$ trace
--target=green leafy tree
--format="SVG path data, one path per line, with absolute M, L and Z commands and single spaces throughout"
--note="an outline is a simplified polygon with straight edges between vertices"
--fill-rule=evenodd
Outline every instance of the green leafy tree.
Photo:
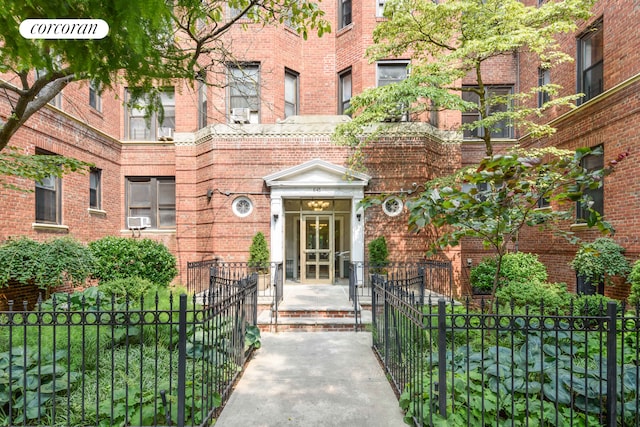
M 57 176 L 89 165 L 62 158 L 56 159 L 55 168 L 47 167 L 39 175 L 37 165 L 44 159 L 30 157 L 18 151 L 2 152 L 18 129 L 72 81 L 91 80 L 103 91 L 124 84 L 137 91 L 151 94 L 148 106 L 149 112 L 160 110 L 159 95 L 151 89 L 173 79 L 187 79 L 191 81 L 211 70 L 218 71 L 212 75 L 220 75 L 218 67 L 234 61 L 224 36 L 231 27 L 239 25 L 245 27 L 250 23 L 267 25 L 287 22 L 288 26 L 306 38 L 309 30 L 316 30 L 319 36 L 331 29 L 317 3 L 304 0 L 233 0 L 229 1 L 173 0 L 106 1 L 100 0 L 69 1 L 56 0 L 41 2 L 17 0 L 0 0 L 0 73 L 5 74 L 0 86 L 11 107 L 11 113 L 0 122 L 0 173 L 22 176 L 26 178 L 40 180 L 53 173 Z M 110 28 L 109 35 L 102 40 L 38 40 L 26 39 L 19 34 L 20 23 L 27 18 L 89 18 L 106 20 Z
M 574 208 L 578 202 L 588 214 L 586 221 L 587 227 L 596 227 L 604 233 L 612 231 L 611 225 L 604 220 L 600 213 L 592 209 L 592 201 L 587 190 L 598 188 L 603 184 L 604 176 L 613 172 L 615 164 L 624 159 L 629 153 L 622 153 L 605 168 L 592 171 L 585 169 L 581 163 L 583 157 L 590 154 L 602 154 L 601 150 L 584 148 L 573 151 L 548 148 L 529 150 L 514 149 L 504 155 L 496 155 L 484 158 L 477 167 L 466 168 L 451 176 L 430 181 L 425 184 L 425 191 L 410 198 L 406 204 L 410 212 L 409 225 L 416 231 L 430 226 L 440 231 L 430 244 L 431 252 L 458 245 L 464 237 L 480 238 L 486 248 L 492 248 L 496 254 L 496 270 L 492 292 L 493 296 L 499 283 L 503 256 L 507 253 L 509 244 L 517 240 L 520 230 L 526 226 L 549 229 L 575 243 L 577 239 L 573 233 L 560 227 L 561 222 L 575 218 Z M 538 209 L 542 199 L 554 204 L 553 209 Z M 380 203 L 380 198 L 366 201 L 367 205 Z
M 538 124 L 535 120 L 546 108 L 559 105 L 570 105 L 579 95 L 556 97 L 560 86 L 552 84 L 532 88 L 528 93 L 498 94 L 487 91 L 485 73 L 491 69 L 484 64 L 493 59 L 523 51 L 538 55 L 542 68 L 550 68 L 573 59 L 561 50 L 556 38 L 559 34 L 574 32 L 578 21 L 588 18 L 594 0 L 575 0 L 549 1 L 539 5 L 525 6 L 521 0 L 449 0 L 437 2 L 430 0 L 390 0 L 385 4 L 384 19 L 374 30 L 373 39 L 374 43 L 367 51 L 367 57 L 372 61 L 388 58 L 411 58 L 411 73 L 404 81 L 367 90 L 351 99 L 351 112 L 355 115 L 354 120 L 339 127 L 333 137 L 337 142 L 361 148 L 366 142 L 392 125 L 372 127 L 367 125 L 379 123 L 400 107 L 411 115 L 441 109 L 468 111 L 477 109 L 479 119 L 461 126 L 462 130 L 484 129 L 483 136 L 487 157 L 493 154 L 491 133 L 500 129 L 504 125 L 522 128 L 535 137 L 553 133 L 554 129 L 546 124 Z M 528 102 L 542 91 L 554 96 L 539 108 Z M 477 84 L 473 87 L 460 86 L 465 76 L 472 76 Z M 477 103 L 464 101 L 461 95 L 468 91 L 477 98 Z M 361 138 L 365 129 L 369 138 Z

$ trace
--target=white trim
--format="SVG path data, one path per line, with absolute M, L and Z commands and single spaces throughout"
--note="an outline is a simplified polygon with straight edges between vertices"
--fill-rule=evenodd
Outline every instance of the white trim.
M 62 231 L 67 231 L 69 230 L 69 226 L 65 225 L 54 224 L 40 223 L 32 223 L 32 228 L 36 230 Z
M 357 207 L 364 197 L 364 187 L 368 184 L 370 177 L 365 174 L 351 171 L 346 168 L 319 159 L 315 159 L 266 176 L 264 180 L 271 189 L 271 211 L 269 216 L 271 225 L 271 260 L 275 262 L 284 262 L 284 213 L 282 200 L 288 198 L 319 198 L 328 199 L 339 198 L 351 200 L 351 222 L 350 259 L 354 262 L 364 261 L 364 217 L 362 210 Z M 357 221 L 357 213 L 361 213 L 361 221 Z M 317 180 L 319 174 L 323 177 L 322 181 Z M 274 221 L 274 215 L 277 215 L 278 219 Z

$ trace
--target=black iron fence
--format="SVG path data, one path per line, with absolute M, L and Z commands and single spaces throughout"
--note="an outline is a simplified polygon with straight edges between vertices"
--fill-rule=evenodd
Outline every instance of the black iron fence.
M 103 298 L 96 288 L 90 288 L 81 293 L 63 296 L 55 295 L 53 299 L 41 303 L 32 311 L 10 304 L 10 311 L 0 312 L 0 425 L 21 426 L 208 426 L 231 393 L 231 388 L 260 335 L 257 329 L 257 274 L 223 284 L 228 288 L 223 292 L 204 291 L 199 297 L 175 296 L 164 289 L 153 298 L 127 299 Z
M 419 295 L 422 300 L 429 296 L 452 298 L 453 294 L 453 278 L 451 261 L 427 260 L 411 263 L 406 262 L 390 263 L 383 265 L 374 265 L 363 262 L 351 262 L 349 270 L 349 296 L 352 301 L 358 296 L 364 296 L 368 297 L 372 295 L 372 279 L 373 275 L 379 275 L 392 282 L 396 282 L 398 286 L 402 286 Z
M 404 410 L 407 422 L 419 426 L 447 425 L 466 426 L 640 426 L 640 318 L 635 310 L 624 313 L 624 307 L 613 303 L 597 308 L 569 306 L 568 314 L 546 313 L 544 307 L 535 308 L 494 305 L 481 310 L 440 299 L 436 305 L 422 303 L 416 294 L 380 275 L 372 276 L 372 305 L 374 349 L 382 360 Z
M 237 281 L 254 273 L 258 274 L 258 296 L 273 297 L 279 296 L 280 302 L 282 295 L 282 289 L 284 281 L 283 274 L 283 266 L 282 262 L 270 262 L 260 266 L 254 266 L 244 262 L 225 262 L 218 260 L 203 260 L 205 261 L 191 262 L 187 263 L 187 281 L 186 285 L 188 293 L 197 294 L 217 288 L 226 281 Z

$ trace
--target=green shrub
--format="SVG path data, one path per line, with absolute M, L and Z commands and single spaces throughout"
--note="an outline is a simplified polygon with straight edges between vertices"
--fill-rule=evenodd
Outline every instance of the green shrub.
M 640 304 L 640 259 L 634 263 L 634 264 L 632 269 L 628 277 L 628 280 L 631 285 L 630 290 L 630 294 L 628 300 L 629 304 L 636 306 L 636 305 Z
M 149 239 L 137 239 L 109 236 L 90 243 L 89 247 L 96 258 L 96 267 L 94 276 L 102 282 L 124 278 L 137 277 L 148 280 L 162 286 L 168 286 L 177 274 L 176 259 L 163 244 Z
M 10 239 L 0 246 L 0 287 L 5 287 L 12 283 L 21 284 L 33 284 L 43 289 L 47 289 L 67 283 L 75 285 L 82 284 L 91 273 L 94 267 L 94 259 L 90 250 L 83 244 L 69 237 L 64 237 L 42 243 L 23 237 L 16 239 Z
M 261 270 L 265 270 L 268 266 L 270 259 L 270 254 L 265 236 L 262 232 L 257 232 L 254 236 L 251 244 L 249 250 L 249 254 L 248 265 L 251 267 L 256 267 Z
M 601 283 L 610 284 L 610 277 L 615 276 L 626 277 L 630 270 L 630 265 L 628 261 L 624 256 L 624 248 L 616 243 L 611 238 L 598 238 L 594 242 L 586 243 L 582 243 L 570 265 L 576 272 L 580 276 L 591 283 L 594 286 Z
M 372 267 L 383 267 L 389 265 L 389 254 L 385 237 L 384 236 L 380 236 L 370 241 L 368 245 L 369 257 L 369 262 Z M 372 272 L 383 272 L 383 269 L 372 269 Z
M 499 281 L 499 287 L 513 283 L 523 284 L 532 283 L 544 283 L 547 279 L 547 275 L 546 266 L 539 261 L 537 255 L 529 253 L 519 252 L 505 254 L 502 259 Z M 480 263 L 471 269 L 470 276 L 471 286 L 483 290 L 492 290 L 497 266 L 497 259 L 494 257 L 488 257 L 483 259 Z
M 543 306 L 545 313 L 563 313 L 567 311 L 570 305 L 572 295 L 568 292 L 566 283 L 555 283 L 537 282 L 536 281 L 524 283 L 513 282 L 500 287 L 496 292 L 496 297 L 501 304 L 513 304 L 518 307 L 523 307 L 528 306 L 531 312 L 537 312 Z
M 115 300 L 123 300 L 127 298 L 131 301 L 139 300 L 141 296 L 145 295 L 149 291 L 154 289 L 155 287 L 154 283 L 149 280 L 138 277 L 129 277 L 125 278 L 115 279 L 101 283 L 98 287 L 100 291 L 104 293 L 105 297 L 114 297 Z
M 622 306 L 620 302 L 600 294 L 588 295 L 583 294 L 575 298 L 574 303 L 574 315 L 579 316 L 604 316 L 607 312 L 607 304 L 610 302 L 616 302 L 616 311 L 618 315 L 622 314 Z

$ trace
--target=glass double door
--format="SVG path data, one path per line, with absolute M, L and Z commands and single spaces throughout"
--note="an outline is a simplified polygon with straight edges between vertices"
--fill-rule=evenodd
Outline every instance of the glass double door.
M 334 226 L 333 215 L 329 215 L 303 214 L 300 226 L 301 260 L 302 283 L 332 283 L 334 275 Z

